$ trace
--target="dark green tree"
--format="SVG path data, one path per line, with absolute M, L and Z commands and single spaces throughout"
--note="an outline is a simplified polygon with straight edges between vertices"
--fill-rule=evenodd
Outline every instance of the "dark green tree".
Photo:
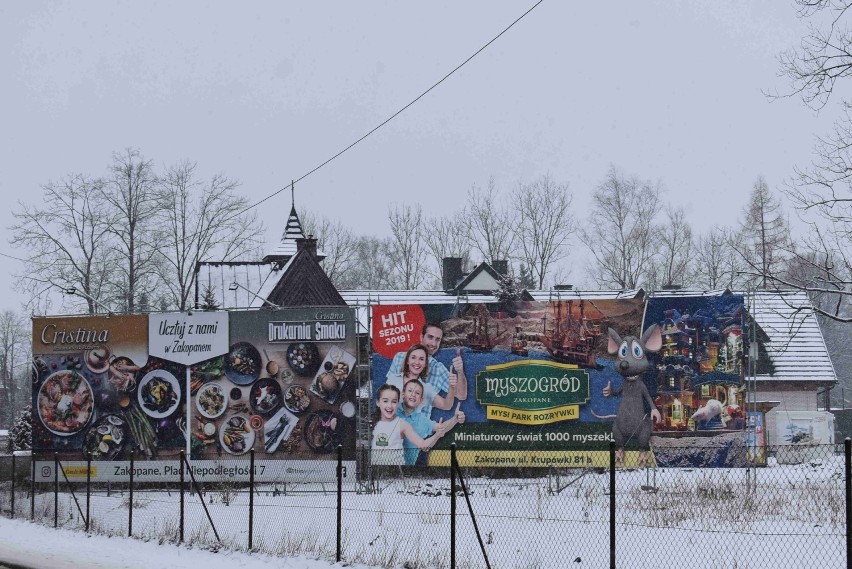
M 525 263 L 521 263 L 519 269 L 519 282 L 520 286 L 524 289 L 529 290 L 535 289 L 536 282 L 534 277 L 532 273 Z
M 204 310 L 213 311 L 219 309 L 219 305 L 215 296 L 214 292 L 209 284 L 206 284 L 203 291 L 203 297 L 199 309 Z
M 30 450 L 32 447 L 32 407 L 28 406 L 20 412 L 16 419 L 14 424 L 9 431 L 9 450 L 13 452 L 19 450 Z
M 510 274 L 500 279 L 499 286 L 501 287 L 496 290 L 493 293 L 500 303 L 503 304 L 515 301 L 520 300 L 521 296 L 521 287 L 519 282 Z

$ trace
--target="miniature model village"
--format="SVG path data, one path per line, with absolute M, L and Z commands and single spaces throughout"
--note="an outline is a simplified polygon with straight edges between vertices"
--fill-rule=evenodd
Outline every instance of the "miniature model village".
M 668 309 L 662 322 L 663 347 L 653 358 L 657 370 L 655 404 L 662 416 L 662 421 L 654 425 L 654 433 L 666 435 L 712 435 L 744 429 L 745 424 L 742 384 L 743 338 L 741 309 L 729 314 L 712 313 L 710 309 L 700 309 L 691 314 L 681 314 L 677 309 Z M 448 343 L 464 346 L 476 352 L 506 349 L 519 356 L 527 357 L 532 352 L 548 353 L 554 361 L 598 369 L 603 368 L 598 358 L 606 358 L 606 331 L 609 327 L 634 333 L 641 307 L 624 313 L 625 303 L 619 303 L 621 313 L 586 300 L 568 300 L 548 303 L 515 303 L 514 310 L 489 311 L 485 304 L 472 305 L 458 317 L 449 321 Z

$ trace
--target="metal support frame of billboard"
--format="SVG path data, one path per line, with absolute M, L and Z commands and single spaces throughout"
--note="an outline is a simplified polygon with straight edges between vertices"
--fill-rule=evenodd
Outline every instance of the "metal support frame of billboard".
M 372 344 L 370 336 L 371 322 L 371 304 L 368 300 L 367 305 L 357 305 L 353 307 L 357 315 L 358 309 L 366 309 L 367 321 L 366 329 L 362 329 L 360 318 L 356 317 L 357 361 L 357 374 L 358 384 L 356 392 L 356 406 L 357 410 L 356 423 L 356 464 L 360 466 L 356 476 L 356 492 L 361 493 L 372 493 L 375 489 L 370 460 L 370 443 L 372 435 L 372 427 L 370 417 L 370 408 L 372 376 L 370 363 L 372 356 Z

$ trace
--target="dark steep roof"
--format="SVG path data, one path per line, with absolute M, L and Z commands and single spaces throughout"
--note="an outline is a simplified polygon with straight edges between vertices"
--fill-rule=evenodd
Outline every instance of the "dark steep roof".
M 266 298 L 271 302 L 282 307 L 328 306 L 346 306 L 346 302 L 337 290 L 320 265 L 316 258 L 307 250 L 301 248 L 290 260 L 284 268 L 281 276 Z

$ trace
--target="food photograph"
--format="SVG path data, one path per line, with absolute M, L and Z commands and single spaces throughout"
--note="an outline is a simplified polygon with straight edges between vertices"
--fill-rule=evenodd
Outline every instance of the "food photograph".
M 178 425 L 186 423 L 181 417 L 184 407 L 183 390 L 178 378 L 182 372 L 180 366 L 150 358 L 142 367 L 129 357 L 115 354 L 105 345 L 81 352 L 58 355 L 37 355 L 33 367 L 34 397 L 34 445 L 36 450 L 50 450 L 60 453 L 60 458 L 86 459 L 89 452 L 93 460 L 127 460 L 132 452 L 136 458 L 154 458 L 169 448 L 175 455 L 185 444 L 185 438 Z
M 36 452 L 59 454 L 61 460 L 130 460 L 174 460 L 188 447 L 190 459 L 221 459 L 244 456 L 254 449 L 257 458 L 325 459 L 340 444 L 354 457 L 356 368 L 354 327 L 348 313 L 336 312 L 329 316 L 317 316 L 317 309 L 286 309 L 277 311 L 250 311 L 231 313 L 220 355 L 185 366 L 177 353 L 172 361 L 150 355 L 145 331 L 147 316 L 111 317 L 83 317 L 60 324 L 49 318 L 35 324 L 38 338 L 49 338 L 42 330 L 92 331 L 91 340 L 98 334 L 103 341 L 57 342 L 34 346 L 33 370 L 34 446 Z
M 350 377 L 356 358 L 338 345 L 299 341 L 288 344 L 254 343 L 246 339 L 231 343 L 229 353 L 224 356 L 221 376 L 198 377 L 195 395 L 191 450 L 192 458 L 218 458 L 243 455 L 253 448 L 259 460 L 274 457 L 318 458 L 354 437 L 354 404 L 355 386 Z M 322 383 L 324 371 L 333 379 Z M 208 364 L 203 362 L 194 367 L 200 368 Z

